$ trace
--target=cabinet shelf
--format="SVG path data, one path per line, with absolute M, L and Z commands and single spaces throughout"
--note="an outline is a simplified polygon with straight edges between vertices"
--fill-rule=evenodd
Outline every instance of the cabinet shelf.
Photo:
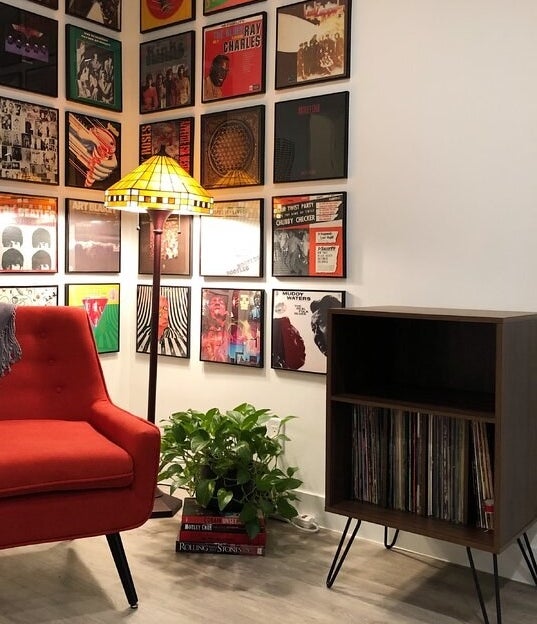
M 342 500 L 327 506 L 326 510 L 332 513 L 360 519 L 364 521 L 382 525 L 420 535 L 460 545 L 491 552 L 495 551 L 494 532 L 465 525 L 451 523 L 443 520 L 420 516 L 407 512 L 383 508 L 373 504 L 350 500 Z
M 392 388 L 384 392 L 380 391 L 376 392 L 345 394 L 336 394 L 330 397 L 330 401 L 357 405 L 360 404 L 438 414 L 459 417 L 482 419 L 493 421 L 495 416 L 494 405 L 494 395 L 485 394 L 452 392 L 443 401 L 435 400 L 438 395 L 434 392 L 420 391 L 396 388 Z

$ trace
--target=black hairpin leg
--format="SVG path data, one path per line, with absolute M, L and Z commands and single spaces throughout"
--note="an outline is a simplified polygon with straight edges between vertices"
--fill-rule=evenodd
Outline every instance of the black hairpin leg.
M 476 590 L 483 615 L 484 624 L 490 624 L 479 581 L 477 575 L 471 550 L 468 546 L 466 549 L 473 577 Z M 500 589 L 498 572 L 497 555 L 493 553 L 493 562 L 494 580 L 496 604 L 496 624 L 501 624 L 502 621 L 501 608 Z
M 523 544 L 521 537 L 517 539 L 517 542 L 527 565 L 534 582 L 537 586 L 537 565 L 535 557 L 530 543 L 526 532 L 525 531 L 522 535 L 524 542 Z
M 326 584 L 329 589 L 333 584 L 337 576 L 358 531 L 361 524 L 361 520 L 356 519 L 356 524 L 352 532 L 342 553 L 341 552 L 348 532 L 351 524 L 352 519 L 350 516 L 347 521 L 335 554 L 327 577 Z
M 384 529 L 384 545 L 386 549 L 390 549 L 394 547 L 395 545 L 398 537 L 399 531 L 399 529 L 395 530 L 395 532 L 392 540 L 389 544 L 388 541 L 388 535 L 389 527 L 385 526 Z

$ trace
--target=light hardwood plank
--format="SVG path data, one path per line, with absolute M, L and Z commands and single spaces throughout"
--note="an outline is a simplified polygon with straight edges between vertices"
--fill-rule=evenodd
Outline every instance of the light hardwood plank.
M 399 624 L 479 624 L 482 620 L 469 569 L 397 550 L 387 551 L 380 545 L 357 538 L 332 589 L 325 587 L 326 576 L 340 535 L 325 529 L 311 535 L 279 521 L 270 521 L 267 552 L 264 557 L 175 553 L 175 540 L 180 518 L 176 518 L 150 520 L 142 527 L 122 535 L 140 601 L 138 610 L 128 608 L 105 538 L 96 538 L 0 551 L 0 624 L 108 624 L 126 621 L 139 624 L 205 624 L 209 621 L 238 624 L 281 622 L 288 624 L 321 623 L 376 624 L 391 622 Z M 536 620 L 537 594 L 534 586 L 502 580 L 504 624 L 534 624 Z M 495 615 L 491 575 L 480 574 L 492 621 Z

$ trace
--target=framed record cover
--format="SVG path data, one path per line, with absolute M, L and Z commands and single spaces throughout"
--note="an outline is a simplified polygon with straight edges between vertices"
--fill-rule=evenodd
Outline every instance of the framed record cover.
M 264 290 L 202 288 L 201 334 L 200 339 L 200 361 L 215 362 L 258 368 L 263 367 L 264 323 Z
M 40 5 L 43 6 L 53 9 L 58 9 L 58 0 L 28 0 L 30 1 Z
M 341 192 L 310 195 L 297 195 L 273 197 L 272 202 L 272 275 L 278 277 L 324 277 L 341 278 L 346 276 L 346 192 Z
M 57 198 L 31 195 L 0 193 L 0 242 L 1 272 L 34 273 L 57 273 L 57 242 L 58 202 Z
M 350 76 L 350 58 L 351 0 L 340 0 L 334 2 L 326 1 L 319 2 L 303 1 L 277 8 L 276 65 L 275 88 L 281 89 L 345 78 Z
M 34 103 L 15 100 L 0 96 L 1 155 L 0 164 L 0 179 L 55 185 L 59 184 L 59 109 L 39 105 Z
M 120 179 L 121 173 L 121 123 L 74 112 L 66 112 L 66 150 L 65 185 L 93 190 L 105 190 Z
M 54 306 L 58 305 L 58 285 L 33 285 L 31 286 L 6 286 L 0 287 L 0 303 L 27 306 Z
M 226 188 L 259 185 L 264 184 L 264 151 L 265 105 L 251 107 L 201 115 L 201 184 L 205 189 Z
M 163 38 L 140 43 L 140 72 L 139 76 L 140 102 L 140 114 L 164 110 L 169 110 L 193 105 L 195 89 L 195 31 L 188 31 Z
M 196 0 L 140 0 L 140 31 L 143 33 L 194 20 L 196 16 Z
M 171 214 L 166 220 L 163 229 L 161 251 L 161 275 L 191 276 L 191 255 L 192 223 L 193 217 L 188 215 Z M 147 213 L 141 213 L 139 217 L 139 237 L 138 274 L 153 274 L 153 239 L 150 218 Z
M 0 36 L 3 43 L 0 49 L 0 85 L 53 97 L 58 97 L 58 21 L 18 8 L 14 3 L 10 4 L 0 3 Z
M 345 292 L 341 291 L 274 289 L 272 295 L 272 321 L 271 362 L 272 368 L 314 373 L 326 374 L 327 338 L 328 309 L 345 307 Z
M 248 5 L 253 4 L 263 0 L 203 0 L 203 14 L 208 15 Z
M 120 273 L 121 225 L 121 211 L 108 208 L 101 202 L 67 198 L 65 202 L 66 245 L 65 264 L 66 273 Z
M 263 199 L 250 199 L 214 202 L 212 215 L 206 217 L 202 216 L 200 222 L 200 275 L 215 277 L 263 277 L 263 211 L 264 203 Z
M 285 101 L 275 103 L 274 131 L 273 178 L 274 183 L 346 178 L 348 167 L 348 127 L 349 91 Z
M 193 176 L 194 120 L 193 116 L 187 118 L 149 123 L 140 125 L 139 142 L 139 160 L 140 164 L 152 156 L 159 153 L 160 149 L 164 145 L 166 155 L 174 158 L 187 173 Z
M 116 111 L 122 111 L 122 52 L 121 41 L 68 24 L 66 28 L 67 95 L 67 99 L 88 105 Z
M 120 283 L 93 283 L 89 284 L 65 284 L 65 305 L 83 308 L 87 313 L 94 335 L 97 347 L 98 353 L 110 353 L 119 351 L 120 307 Z
M 81 18 L 90 22 L 96 23 L 115 31 L 121 31 L 121 16 L 122 0 L 65 0 L 66 4 L 66 14 Z
M 158 330 L 157 351 L 158 355 L 180 358 L 190 358 L 190 296 L 191 288 L 187 286 L 160 286 L 158 322 Z M 150 354 L 150 349 L 152 293 L 152 285 L 137 285 L 136 352 Z
M 208 25 L 203 28 L 202 89 L 202 102 L 207 102 L 263 93 L 265 92 L 266 28 L 267 13 L 262 12 L 256 14 L 217 24 Z

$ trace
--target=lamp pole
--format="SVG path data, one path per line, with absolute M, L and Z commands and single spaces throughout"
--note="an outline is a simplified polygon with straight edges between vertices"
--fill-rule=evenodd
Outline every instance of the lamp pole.
M 160 303 L 161 257 L 162 235 L 165 223 L 171 213 L 169 210 L 148 210 L 153 231 L 153 272 L 150 326 L 150 343 L 147 418 L 152 423 L 156 423 L 156 399 L 157 379 L 159 311 Z M 181 507 L 182 500 L 165 493 L 157 486 L 151 518 L 173 517 Z

